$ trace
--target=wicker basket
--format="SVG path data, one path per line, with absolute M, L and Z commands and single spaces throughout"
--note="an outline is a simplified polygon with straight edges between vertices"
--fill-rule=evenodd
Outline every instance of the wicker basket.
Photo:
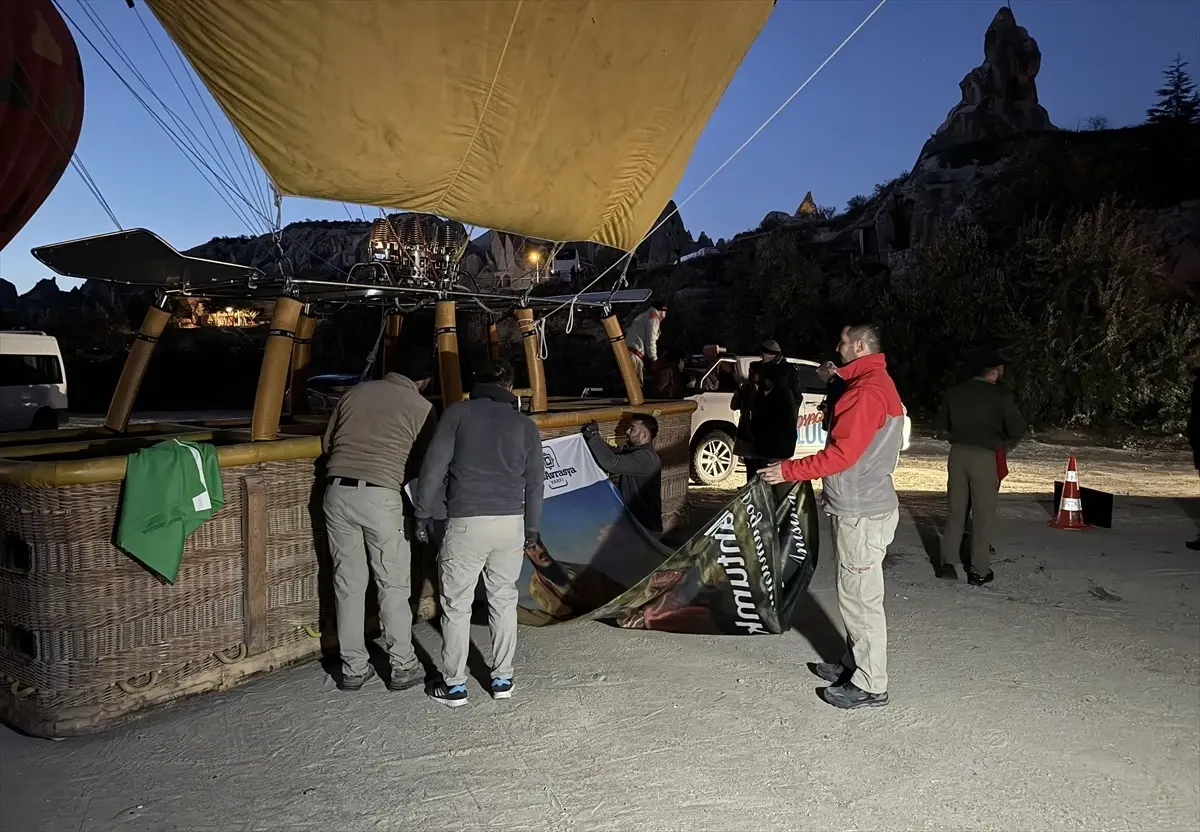
M 324 546 L 316 546 L 309 514 L 314 484 L 312 459 L 223 469 L 226 505 L 188 539 L 177 581 L 169 585 L 112 545 L 121 483 L 42 488 L 0 484 L 0 531 L 5 543 L 0 577 L 0 672 L 5 678 L 5 718 L 24 731 L 44 736 L 66 736 L 104 727 L 126 715 L 195 691 L 223 689 L 252 674 L 319 652 L 319 572 L 324 571 Z M 246 655 L 244 525 L 247 477 L 260 478 L 266 494 L 266 649 L 254 656 Z
M 54 483 L 60 472 L 23 477 L 22 462 L 0 466 L 0 718 L 33 736 L 64 737 L 104 729 L 152 708 L 194 693 L 227 689 L 256 674 L 269 671 L 335 648 L 332 632 L 323 637 L 320 623 L 333 621 L 331 581 L 320 506 L 324 479 L 316 469 L 317 440 L 291 440 L 219 448 L 226 505 L 188 539 L 176 583 L 169 585 L 114 546 L 124 460 L 94 460 L 118 471 L 106 481 Z M 688 444 L 691 408 L 677 402 L 660 415 L 656 446 L 664 462 L 662 485 L 664 525 L 668 529 L 682 520 L 686 506 Z M 604 434 L 611 438 L 619 420 L 612 408 L 597 409 Z M 546 439 L 579 430 L 574 424 L 542 428 Z M 573 422 L 592 414 L 581 410 L 570 415 Z M 248 464 L 227 464 L 251 458 L 262 459 Z

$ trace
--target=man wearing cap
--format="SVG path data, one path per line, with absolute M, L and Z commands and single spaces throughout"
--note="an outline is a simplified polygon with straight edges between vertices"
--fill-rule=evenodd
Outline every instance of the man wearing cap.
M 661 299 L 652 303 L 650 307 L 637 316 L 630 325 L 626 334 L 626 344 L 632 357 L 635 370 L 639 382 L 644 382 L 644 368 L 656 362 L 658 357 L 657 344 L 661 331 L 661 325 L 667 314 L 667 303 Z
M 322 442 L 328 478 L 323 507 L 332 561 L 337 629 L 342 668 L 339 688 L 357 692 L 373 675 L 364 638 L 366 589 L 373 572 L 377 587 L 382 641 L 390 660 L 390 673 L 386 683 L 390 690 L 404 690 L 420 684 L 424 678 L 411 641 L 412 614 L 410 607 L 411 554 L 404 530 L 403 485 L 417 475 L 423 456 L 434 434 L 436 418 L 432 405 L 421 393 L 432 377 L 432 356 L 416 351 L 402 355 L 398 372 L 388 372 L 383 379 L 358 384 L 341 398 L 331 416 Z
M 948 490 L 949 514 L 941 545 L 938 577 L 957 581 L 961 547 L 969 509 L 972 524 L 968 583 L 976 587 L 989 583 L 995 578 L 990 566 L 990 544 L 1000 485 L 999 460 L 1016 446 L 1026 431 L 1026 423 L 1007 387 L 998 384 L 1004 373 L 1004 358 L 991 350 L 974 352 L 968 359 L 973 377 L 947 391 L 934 420 L 934 428 L 949 435 L 951 446 L 948 462 Z
M 832 538 L 838 567 L 837 582 L 839 608 L 847 633 L 847 649 L 840 663 L 810 663 L 809 670 L 831 685 L 820 692 L 826 702 L 840 708 L 879 707 L 888 704 L 887 639 L 882 563 L 898 526 L 899 506 L 892 479 L 903 440 L 904 409 L 882 352 L 879 328 L 872 324 L 857 324 L 843 328 L 837 350 L 843 365 L 836 372 L 847 383 L 836 403 L 826 446 L 814 455 L 771 465 L 761 472 L 767 484 L 823 479 L 822 499 L 826 513 L 831 516 Z

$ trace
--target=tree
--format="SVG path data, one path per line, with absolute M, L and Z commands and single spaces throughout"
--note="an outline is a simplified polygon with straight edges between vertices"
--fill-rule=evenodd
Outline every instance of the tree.
M 847 213 L 853 212 L 866 205 L 870 202 L 870 198 L 865 195 L 859 194 L 851 197 L 847 202 L 846 209 Z
M 1102 115 L 1093 115 L 1085 120 L 1081 129 L 1089 131 L 1101 131 L 1110 129 L 1110 123 L 1107 117 Z
M 1178 56 L 1164 72 L 1165 82 L 1156 92 L 1159 98 L 1158 103 L 1146 112 L 1149 124 L 1170 125 L 1182 125 L 1200 123 L 1200 96 L 1197 95 L 1196 86 L 1186 69 L 1187 63 Z

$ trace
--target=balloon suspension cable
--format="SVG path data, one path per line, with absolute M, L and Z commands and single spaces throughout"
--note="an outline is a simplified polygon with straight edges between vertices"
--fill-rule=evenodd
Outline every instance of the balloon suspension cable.
M 866 16 L 829 55 L 784 101 L 766 120 L 705 179 L 671 211 L 664 215 L 626 254 L 626 269 L 636 249 L 662 227 L 686 205 L 718 175 L 755 139 L 762 133 L 821 72 L 885 5 L 889 0 L 880 0 Z M 602 272 L 575 295 L 577 297 L 585 293 L 609 273 L 615 269 L 620 259 Z M 568 306 L 571 301 L 565 301 L 547 313 L 545 317 L 555 314 Z
M 387 321 L 387 317 L 389 310 L 387 306 L 381 307 L 381 321 L 379 330 L 373 346 L 367 357 L 366 365 L 360 375 L 360 382 L 365 381 L 372 375 L 374 366 L 377 360 L 385 334 Z
M 280 270 L 285 282 L 285 286 L 289 285 L 293 276 L 291 266 L 283 247 L 282 226 L 282 195 L 272 182 L 271 187 L 275 210 L 275 216 L 271 233 Z

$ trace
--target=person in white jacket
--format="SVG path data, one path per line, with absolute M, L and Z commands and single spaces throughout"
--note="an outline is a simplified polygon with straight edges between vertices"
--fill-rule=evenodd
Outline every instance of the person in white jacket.
M 660 333 L 662 321 L 666 318 L 667 306 L 666 301 L 658 300 L 636 317 L 630 325 L 626 334 L 626 342 L 634 363 L 635 371 L 640 382 L 644 380 L 644 367 L 657 360 L 657 343 Z

